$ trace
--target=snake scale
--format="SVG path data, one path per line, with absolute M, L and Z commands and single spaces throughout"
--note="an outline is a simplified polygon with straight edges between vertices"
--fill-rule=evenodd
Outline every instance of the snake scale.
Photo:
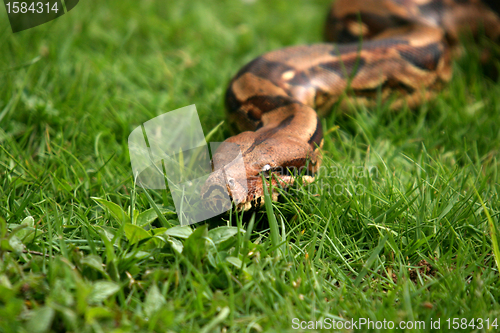
M 459 36 L 466 31 L 475 35 L 481 33 L 498 42 L 500 35 L 500 22 L 496 0 L 485 2 L 477 0 L 337 0 L 332 6 L 327 19 L 325 35 L 329 43 L 288 47 L 267 53 L 255 59 L 242 68 L 230 82 L 225 97 L 229 120 L 235 124 L 240 133 L 227 139 L 226 143 L 236 144 L 242 154 L 245 167 L 228 165 L 231 170 L 231 178 L 220 180 L 221 174 L 209 176 L 202 191 L 202 198 L 218 209 L 227 192 L 239 210 L 247 210 L 264 204 L 261 172 L 275 185 L 286 187 L 292 184 L 296 178 L 290 171 L 306 167 L 313 174 L 321 162 L 319 151 L 323 143 L 323 134 L 319 116 L 325 115 L 334 107 L 342 110 L 361 104 L 369 107 L 379 100 L 390 102 L 393 109 L 401 108 L 405 104 L 413 108 L 434 96 L 452 77 L 451 62 L 453 55 L 460 53 Z M 221 146 L 213 156 L 213 160 L 223 160 L 233 153 Z M 275 201 L 279 193 L 272 191 L 272 196 Z

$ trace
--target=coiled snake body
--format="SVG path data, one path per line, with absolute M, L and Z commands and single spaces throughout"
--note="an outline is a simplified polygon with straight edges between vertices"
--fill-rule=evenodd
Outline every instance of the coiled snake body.
M 317 115 L 325 115 L 335 105 L 342 109 L 358 104 L 373 105 L 380 99 L 391 102 L 391 108 L 399 108 L 405 103 L 412 108 L 436 94 L 451 77 L 451 57 L 459 50 L 458 42 L 459 34 L 467 30 L 475 34 L 480 31 L 496 41 L 500 36 L 500 20 L 497 13 L 479 0 L 337 0 L 329 13 L 325 33 L 327 40 L 337 43 L 289 47 L 264 54 L 243 67 L 230 82 L 225 98 L 230 121 L 234 122 L 241 133 L 229 138 L 224 142 L 236 144 L 242 153 L 244 166 L 231 171 L 231 179 L 223 181 L 227 189 L 220 188 L 220 174 L 209 177 L 202 191 L 202 197 L 217 206 L 226 189 L 239 209 L 246 210 L 263 203 L 262 172 L 266 175 L 274 185 L 289 186 L 296 178 L 286 170 L 306 168 L 313 173 L 320 165 L 319 151 L 323 142 L 322 128 Z M 212 158 L 223 160 L 228 153 L 222 146 Z M 274 200 L 278 193 L 272 192 Z

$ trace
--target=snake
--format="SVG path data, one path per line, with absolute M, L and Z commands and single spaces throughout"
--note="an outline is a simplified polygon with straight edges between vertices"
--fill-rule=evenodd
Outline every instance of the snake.
M 246 211 L 264 205 L 264 182 L 272 184 L 270 195 L 276 201 L 279 194 L 278 187 L 287 188 L 297 181 L 297 171 L 307 171 L 302 181 L 311 182 L 321 163 L 321 149 L 324 141 L 321 119 L 334 109 L 346 111 L 357 106 L 373 107 L 381 102 L 389 104 L 389 108 L 396 110 L 406 106 L 414 108 L 437 95 L 452 78 L 452 60 L 463 52 L 460 42 L 462 34 L 483 35 L 497 42 L 500 36 L 500 21 L 497 0 L 484 1 L 474 0 L 336 0 L 328 12 L 325 28 L 325 43 L 284 47 L 259 56 L 240 69 L 230 82 L 225 94 L 225 102 L 229 121 L 240 133 L 226 139 L 212 157 L 216 168 L 206 181 L 201 192 L 202 199 L 212 208 L 219 209 L 229 197 L 239 211 Z M 231 163 L 235 150 L 240 152 L 243 163 Z

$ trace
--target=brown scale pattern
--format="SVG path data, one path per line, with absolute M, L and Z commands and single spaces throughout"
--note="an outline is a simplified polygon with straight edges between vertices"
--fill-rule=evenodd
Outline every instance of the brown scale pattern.
M 289 47 L 264 54 L 243 67 L 231 81 L 226 93 L 226 104 L 230 120 L 236 124 L 241 133 L 230 138 L 225 141 L 238 144 L 243 154 L 245 169 L 233 170 L 235 183 L 249 187 L 247 197 L 238 204 L 238 208 L 245 210 L 262 204 L 263 189 L 260 174 L 265 169 L 282 170 L 274 173 L 273 183 L 285 187 L 293 183 L 294 178 L 282 171 L 292 167 L 297 168 L 307 166 L 312 173 L 321 164 L 319 150 L 322 145 L 322 130 L 318 115 L 326 115 L 335 104 L 344 110 L 360 104 L 370 106 L 376 104 L 379 92 L 383 101 L 392 101 L 391 107 L 397 109 L 406 104 L 411 107 L 417 106 L 427 99 L 432 98 L 451 77 L 451 55 L 457 46 L 459 34 L 465 30 L 477 33 L 483 26 L 485 34 L 493 39 L 500 39 L 500 20 L 497 14 L 479 0 L 339 0 L 334 3 L 327 17 L 325 33 L 326 40 L 338 43 Z M 210 198 L 211 188 L 218 180 L 209 178 L 202 193 L 205 199 Z M 242 196 L 237 189 L 227 189 L 233 198 Z M 222 159 L 225 153 L 223 149 L 213 156 Z

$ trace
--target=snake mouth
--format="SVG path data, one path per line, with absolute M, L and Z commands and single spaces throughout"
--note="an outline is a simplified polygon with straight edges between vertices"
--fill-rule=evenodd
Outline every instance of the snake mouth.
M 203 195 L 209 199 L 204 201 L 205 208 L 211 211 L 215 212 L 228 211 L 231 207 L 231 197 L 227 190 L 222 186 L 216 185 L 212 185 L 208 192 Z
M 237 211 L 247 211 L 259 209 L 265 204 L 265 194 L 263 186 L 267 186 L 271 201 L 278 201 L 279 196 L 286 193 L 289 188 L 298 182 L 306 185 L 314 181 L 314 175 L 299 173 L 297 169 L 293 168 L 273 168 L 258 174 L 260 175 L 247 178 L 248 186 L 248 194 L 244 200 L 238 203 L 235 202 Z M 262 175 L 265 181 L 265 185 L 262 181 Z
M 229 211 L 233 206 L 235 211 L 239 212 L 252 210 L 261 208 L 265 203 L 265 196 L 264 186 L 266 186 L 271 201 L 278 201 L 280 194 L 286 193 L 286 190 L 298 182 L 305 184 L 312 182 L 315 178 L 310 174 L 314 169 L 300 163 L 300 165 L 278 166 L 272 166 L 268 164 L 257 167 L 250 167 L 244 168 L 225 167 L 214 171 L 207 180 L 201 193 L 203 203 L 205 208 L 212 212 L 224 212 Z

